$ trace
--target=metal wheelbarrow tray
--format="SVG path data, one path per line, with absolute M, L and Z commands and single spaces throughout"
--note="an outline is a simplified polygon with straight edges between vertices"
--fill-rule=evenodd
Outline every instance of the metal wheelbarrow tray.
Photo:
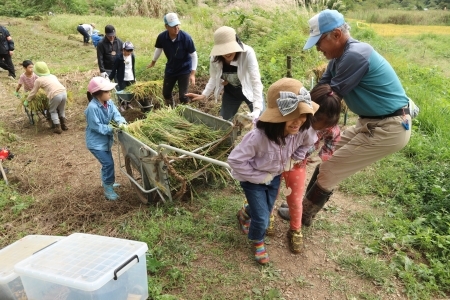
M 153 106 L 151 102 L 151 100 L 147 99 L 140 100 L 134 99 L 134 94 L 123 90 L 119 91 L 116 90 L 115 94 L 120 101 L 130 103 L 134 100 L 137 100 L 134 102 L 136 102 L 143 113 L 149 112 Z M 120 105 L 119 101 L 117 101 L 117 104 Z
M 211 142 L 192 151 L 188 151 L 165 144 L 159 144 L 156 150 L 150 147 L 130 134 L 124 131 L 117 131 L 117 138 L 120 144 L 119 151 L 119 157 L 120 169 L 129 179 L 132 185 L 135 189 L 140 200 L 144 203 L 156 200 L 159 196 L 163 201 L 172 200 L 172 193 L 181 187 L 179 186 L 170 186 L 169 181 L 169 170 L 171 161 L 164 159 L 166 154 L 170 152 L 172 156 L 174 152 L 181 157 L 189 157 L 219 166 L 227 169 L 228 173 L 230 168 L 228 163 L 198 154 L 203 149 L 219 143 L 226 143 L 226 145 L 232 146 L 237 136 L 238 129 L 233 123 L 186 106 L 183 112 L 183 115 L 190 123 L 203 124 L 215 130 L 231 131 L 231 133 L 225 140 L 221 139 Z M 202 173 L 194 174 L 199 177 Z

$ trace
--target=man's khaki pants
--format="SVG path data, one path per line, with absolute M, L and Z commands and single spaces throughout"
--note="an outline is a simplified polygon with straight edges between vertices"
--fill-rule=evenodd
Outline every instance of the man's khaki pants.
M 343 180 L 376 161 L 388 155 L 396 152 L 402 149 L 409 141 L 411 134 L 411 119 L 409 115 L 381 119 L 359 118 L 354 126 L 347 129 L 341 134 L 341 138 L 336 146 L 336 150 L 329 160 L 321 163 L 317 181 L 318 185 L 325 191 L 331 191 Z M 402 124 L 402 120 L 408 120 L 409 126 L 407 131 Z

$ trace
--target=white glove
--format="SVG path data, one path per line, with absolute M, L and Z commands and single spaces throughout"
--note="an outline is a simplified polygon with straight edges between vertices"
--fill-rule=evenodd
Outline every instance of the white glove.
M 126 130 L 128 126 L 126 125 L 128 124 L 122 123 L 119 125 L 119 128 L 122 130 Z
M 104 78 L 109 78 L 109 74 L 108 76 L 107 72 L 104 72 L 99 75 Z
M 264 184 L 269 185 L 271 182 L 273 178 L 273 175 L 269 173 L 268 173 L 264 179 L 263 180 L 262 184 Z
M 259 117 L 261 113 L 261 110 L 258 108 L 254 108 L 253 111 L 254 112 L 248 113 L 248 116 L 252 118 L 253 120 Z
M 284 171 L 290 171 L 294 166 L 297 162 L 298 161 L 296 161 L 291 158 L 286 162 L 286 163 L 284 167 Z

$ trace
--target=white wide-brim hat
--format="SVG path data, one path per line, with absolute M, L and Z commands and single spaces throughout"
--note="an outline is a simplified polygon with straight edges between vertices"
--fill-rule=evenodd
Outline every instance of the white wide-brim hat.
M 233 28 L 226 26 L 222 26 L 215 31 L 214 36 L 214 45 L 211 51 L 210 56 L 219 56 L 237 52 L 244 52 L 243 48 L 238 44 L 237 39 L 236 32 Z

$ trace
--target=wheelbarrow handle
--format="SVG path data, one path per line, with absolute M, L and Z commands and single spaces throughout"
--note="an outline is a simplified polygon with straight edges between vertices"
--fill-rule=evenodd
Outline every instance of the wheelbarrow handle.
M 164 144 L 159 144 L 158 147 L 158 151 L 159 153 L 161 149 L 166 149 L 190 156 L 195 158 L 201 160 L 217 165 L 218 165 L 227 169 L 231 169 L 231 167 L 225 162 L 208 157 L 203 156 L 195 153 L 184 150 Z
M 25 111 L 29 120 L 29 123 L 32 125 L 34 125 L 33 115 L 32 112 L 31 113 L 25 105 L 24 107 Z
M 6 185 L 8 185 L 8 182 L 5 171 L 4 170 L 2 165 L 2 161 L 0 158 L 0 170 L 4 180 L 5 180 Z

